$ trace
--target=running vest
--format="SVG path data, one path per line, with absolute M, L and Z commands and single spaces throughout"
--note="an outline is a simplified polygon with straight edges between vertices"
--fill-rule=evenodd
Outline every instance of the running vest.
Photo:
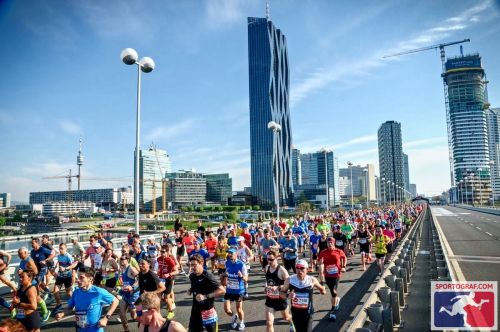
M 246 247 L 242 247 L 244 248 L 238 248 L 237 251 L 237 255 L 238 259 L 242 261 L 243 263 L 248 264 L 248 256 L 246 251 Z
M 365 246 L 369 244 L 368 233 L 368 231 L 366 231 L 362 232 L 358 231 L 358 242 L 361 246 Z
M 19 296 L 20 303 L 29 304 L 30 302 L 28 297 L 26 294 L 28 290 L 32 287 L 34 287 L 34 285 L 30 285 L 23 291 L 21 287 L 16 294 Z M 16 317 L 17 319 L 21 319 L 26 318 L 25 311 L 25 309 L 19 308 L 17 308 Z M 38 295 L 38 290 L 37 293 Z
M 302 313 L 310 316 L 313 312 L 313 290 L 312 277 L 308 275 L 302 281 L 298 279 L 297 275 L 292 275 L 289 280 L 289 289 L 294 291 L 295 297 L 291 301 L 291 309 L 294 315 L 297 313 Z
M 218 245 L 215 251 L 216 261 L 216 262 L 218 269 L 225 269 L 225 266 L 227 254 L 227 246 L 225 246 L 222 248 L 221 249 Z
M 244 280 L 238 276 L 238 271 L 244 272 L 245 266 L 243 262 L 237 259 L 234 263 L 232 260 L 228 260 L 225 264 L 227 276 L 226 291 L 230 294 L 236 294 L 240 295 L 245 293 L 245 287 Z
M 129 274 L 129 267 L 130 269 L 129 265 L 124 271 L 121 276 L 122 278 L 122 285 L 125 286 L 131 286 L 133 287 L 133 291 L 131 292 L 138 292 L 139 290 L 138 286 L 136 284 L 134 287 L 134 283 L 135 285 L 137 280 L 135 277 L 130 277 Z
M 271 270 L 270 266 L 267 268 L 265 276 L 267 286 L 274 287 L 271 289 L 267 289 L 266 291 L 266 295 L 268 299 L 276 300 L 280 299 L 280 295 L 279 286 L 283 285 L 284 284 L 284 280 L 280 279 L 278 276 L 278 271 L 280 270 L 280 266 L 278 265 L 274 272 L 269 271 Z

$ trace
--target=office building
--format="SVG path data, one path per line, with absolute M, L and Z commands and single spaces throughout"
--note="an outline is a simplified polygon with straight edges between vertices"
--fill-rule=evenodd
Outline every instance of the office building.
M 152 211 L 152 203 L 153 199 L 156 199 L 156 206 L 161 206 L 162 196 L 166 190 L 167 184 L 165 181 L 165 174 L 171 172 L 171 163 L 169 155 L 163 150 L 157 148 L 153 144 L 146 150 L 140 149 L 139 170 L 139 200 L 142 211 Z
M 232 195 L 232 180 L 227 173 L 222 174 L 205 174 L 204 177 L 206 180 L 206 201 L 216 203 L 227 205 L 229 199 Z
M 328 202 L 328 208 L 340 205 L 340 200 L 339 175 L 338 160 L 335 156 L 333 151 L 323 149 L 314 153 L 300 154 L 301 174 L 302 192 L 305 187 L 308 191 L 313 186 L 317 186 L 318 188 L 322 188 L 325 200 L 324 205 L 325 209 Z M 327 197 L 326 191 L 330 192 Z
M 70 191 L 72 192 L 64 191 L 32 192 L 29 193 L 29 204 L 42 204 L 52 202 L 91 202 L 102 205 L 133 204 L 133 193 L 131 187 L 126 187 L 124 188 L 89 189 Z
M 260 205 L 275 205 L 276 187 L 278 188 L 281 204 L 289 203 L 293 196 L 292 169 L 292 137 L 289 104 L 289 68 L 286 39 L 281 30 L 276 28 L 272 21 L 265 18 L 248 17 L 249 89 L 250 124 L 251 176 L 252 193 L 257 199 Z M 274 134 L 268 127 L 269 121 L 273 121 L 281 126 L 281 131 Z
M 450 138 L 453 160 L 454 182 L 457 186 L 459 191 L 464 191 L 464 196 L 469 204 L 486 204 L 491 196 L 490 171 L 490 161 L 488 141 L 487 118 L 488 100 L 487 102 L 485 71 L 482 67 L 480 54 L 475 54 L 446 59 L 444 79 L 447 87 L 449 110 Z
M 11 206 L 11 193 L 0 193 L 0 208 L 10 208 Z
M 300 150 L 296 149 L 297 148 L 292 148 L 292 181 L 294 189 L 297 185 L 302 185 L 302 180 L 301 161 Z
M 378 130 L 378 144 L 379 162 L 381 185 L 382 202 L 385 203 L 393 201 L 400 200 L 399 191 L 397 187 L 404 187 L 404 169 L 403 160 L 402 141 L 401 124 L 395 121 L 388 121 L 383 123 Z
M 500 108 L 490 108 L 487 111 L 488 145 L 490 162 L 491 182 L 492 194 L 494 196 L 494 200 L 496 201 L 500 200 Z
M 170 184 L 167 192 L 167 198 L 168 202 L 173 202 L 173 208 L 190 205 L 202 205 L 206 203 L 207 189 L 207 180 L 202 173 L 198 173 L 194 171 L 187 171 L 181 170 L 177 172 L 167 173 L 166 176 Z
M 416 184 L 410 184 L 410 190 L 409 190 L 411 194 L 412 198 L 414 198 L 418 195 L 417 191 L 417 187 Z
M 351 186 L 352 188 L 352 197 L 360 197 L 362 196 L 366 198 L 368 196 L 369 201 L 376 201 L 375 177 L 373 164 L 367 164 L 366 166 L 354 165 L 350 167 L 346 168 L 340 168 L 339 172 L 339 176 L 343 178 L 345 183 L 344 185 L 344 190 L 340 190 L 344 199 L 349 198 L 350 200 L 351 192 Z M 351 169 L 352 171 L 352 183 L 351 180 Z
M 409 164 L 408 155 L 404 153 L 403 154 L 403 162 L 404 180 L 404 189 L 409 192 L 410 183 L 409 168 Z

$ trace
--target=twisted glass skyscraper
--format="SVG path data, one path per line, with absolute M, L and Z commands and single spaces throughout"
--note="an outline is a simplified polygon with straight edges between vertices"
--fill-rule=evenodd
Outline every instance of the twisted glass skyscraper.
M 249 87 L 251 164 L 251 181 L 252 193 L 260 203 L 274 204 L 276 195 L 276 187 L 279 188 L 280 202 L 289 202 L 292 197 L 293 189 L 291 171 L 292 139 L 289 106 L 289 70 L 286 40 L 285 36 L 269 19 L 249 17 L 248 22 Z M 274 134 L 267 126 L 271 120 L 281 125 L 281 131 Z

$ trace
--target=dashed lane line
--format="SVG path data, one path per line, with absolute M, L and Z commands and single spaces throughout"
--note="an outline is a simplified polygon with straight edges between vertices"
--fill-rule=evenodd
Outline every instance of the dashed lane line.
M 487 232 L 485 232 L 486 234 L 492 237 L 494 236 L 490 233 L 488 232 Z

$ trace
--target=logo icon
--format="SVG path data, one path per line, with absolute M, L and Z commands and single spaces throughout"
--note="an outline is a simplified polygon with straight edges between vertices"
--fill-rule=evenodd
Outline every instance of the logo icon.
M 431 289 L 431 298 L 432 310 L 431 314 L 432 324 L 432 330 L 452 329 L 493 330 L 497 330 L 497 282 L 432 282 Z

